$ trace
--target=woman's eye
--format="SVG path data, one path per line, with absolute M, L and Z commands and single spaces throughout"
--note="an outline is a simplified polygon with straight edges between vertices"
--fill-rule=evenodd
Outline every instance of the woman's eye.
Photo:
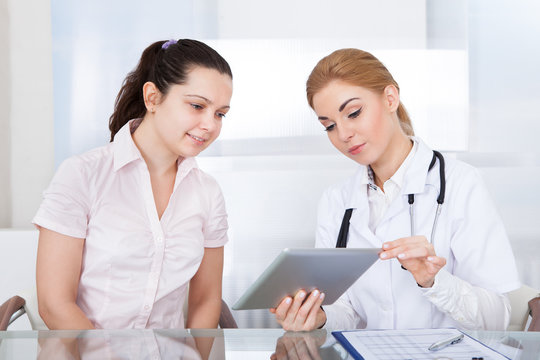
M 352 119 L 358 117 L 361 112 L 362 109 L 361 108 L 348 115 L 348 118 Z
M 225 118 L 226 114 L 224 113 L 218 113 L 215 115 L 221 119 Z
M 325 126 L 325 131 L 328 131 L 326 132 L 333 130 L 335 126 L 335 124 L 331 124 L 333 125 L 330 125 L 326 127 Z
M 203 107 L 201 105 L 193 103 L 190 104 L 194 109 L 199 110 L 203 109 Z

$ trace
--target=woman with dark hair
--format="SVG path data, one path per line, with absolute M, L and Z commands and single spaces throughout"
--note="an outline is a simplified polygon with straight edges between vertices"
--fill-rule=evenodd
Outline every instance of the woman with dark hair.
M 293 297 L 286 297 L 273 312 L 285 330 L 310 330 L 321 327 L 344 329 L 359 328 L 380 329 L 429 328 L 454 327 L 473 329 L 504 330 L 509 323 L 510 305 L 505 294 L 520 286 L 512 250 L 502 222 L 477 169 L 433 150 L 414 134 L 411 122 L 400 99 L 399 86 L 385 66 L 370 53 L 356 49 L 340 49 L 320 60 L 309 76 L 306 86 L 308 103 L 312 107 L 332 144 L 343 154 L 359 164 L 357 174 L 326 190 L 320 202 L 316 238 L 316 247 L 381 248 L 380 259 L 349 288 L 334 304 L 320 307 L 325 295 L 318 290 L 311 291 L 301 290 Z
M 213 49 L 199 41 L 184 39 L 155 42 L 144 51 L 136 69 L 127 76 L 116 100 L 114 112 L 110 118 L 111 143 L 66 160 L 62 163 L 44 195 L 44 199 L 33 221 L 40 231 L 37 261 L 37 288 L 40 315 L 50 329 L 135 328 L 184 328 L 183 306 L 187 295 L 188 307 L 186 326 L 190 328 L 213 328 L 217 327 L 221 306 L 221 289 L 224 245 L 227 241 L 227 216 L 223 197 L 217 182 L 198 168 L 194 157 L 210 145 L 218 136 L 232 96 L 232 74 L 228 63 Z

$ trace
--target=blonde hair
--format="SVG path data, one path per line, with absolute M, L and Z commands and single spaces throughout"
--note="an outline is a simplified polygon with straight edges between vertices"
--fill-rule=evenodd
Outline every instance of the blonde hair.
M 313 108 L 313 98 L 315 94 L 321 90 L 329 83 L 333 80 L 341 80 L 354 85 L 363 87 L 377 93 L 382 94 L 387 85 L 394 85 L 399 93 L 399 86 L 385 66 L 375 57 L 368 52 L 357 49 L 341 49 L 334 52 L 320 60 L 312 71 L 307 81 L 306 86 L 307 99 L 311 108 Z M 406 135 L 413 136 L 414 132 L 410 118 L 403 104 L 400 101 L 397 112 L 401 127 Z

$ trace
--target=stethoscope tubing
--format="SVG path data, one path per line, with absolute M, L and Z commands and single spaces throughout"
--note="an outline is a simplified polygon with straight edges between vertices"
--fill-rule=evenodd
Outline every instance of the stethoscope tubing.
M 431 243 L 433 246 L 439 217 L 444 201 L 446 188 L 445 169 L 445 163 L 444 158 L 440 152 L 433 150 L 433 157 L 428 169 L 428 173 L 433 167 L 437 159 L 439 160 L 440 191 L 437 200 L 437 207 L 436 211 L 430 239 Z M 348 236 L 348 232 L 350 224 L 350 219 L 354 208 L 348 208 L 345 212 L 341 225 L 336 244 L 336 248 L 344 248 L 347 246 Z M 411 236 L 415 236 L 415 226 L 414 221 L 415 217 L 414 212 L 414 194 L 408 194 L 408 198 L 410 219 Z
M 433 157 L 429 167 L 428 171 L 432 169 L 437 159 L 439 160 L 440 191 L 437 200 L 437 207 L 436 211 L 430 239 L 430 242 L 433 246 L 435 237 L 438 221 L 439 216 L 441 212 L 444 201 L 446 189 L 445 168 L 445 163 L 444 158 L 441 153 L 437 151 L 433 151 Z M 409 208 L 410 218 L 411 236 L 415 236 L 414 215 L 414 194 L 409 194 L 408 197 Z

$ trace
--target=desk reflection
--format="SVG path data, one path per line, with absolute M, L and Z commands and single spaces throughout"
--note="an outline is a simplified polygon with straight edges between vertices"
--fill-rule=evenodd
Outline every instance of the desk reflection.
M 207 360 L 212 346 L 214 338 L 195 338 L 188 335 L 182 337 L 174 336 L 166 331 L 155 330 L 151 332 L 144 332 L 139 337 L 123 336 L 117 332 L 100 331 L 99 333 L 84 331 L 71 333 L 69 337 L 63 337 L 47 332 L 40 332 L 38 339 L 39 345 L 37 359 L 71 359 L 80 360 L 107 359 L 153 359 Z M 206 355 L 201 356 L 201 352 Z
M 333 339 L 327 343 L 327 334 L 326 330 L 317 330 L 310 332 L 286 332 L 284 335 L 277 339 L 275 353 L 271 355 L 271 360 L 335 360 L 348 358 L 348 354 L 340 347 L 335 346 Z

